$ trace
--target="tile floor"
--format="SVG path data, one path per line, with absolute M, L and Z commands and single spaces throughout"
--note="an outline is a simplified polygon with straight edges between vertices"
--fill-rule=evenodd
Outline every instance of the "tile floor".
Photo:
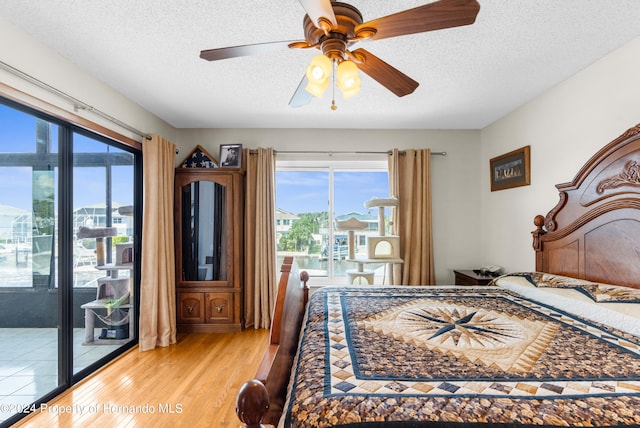
M 26 406 L 48 393 L 57 386 L 58 360 L 58 345 L 57 328 L 0 328 L 0 423 L 16 413 L 16 409 L 20 406 Z M 85 333 L 83 328 L 74 329 L 74 374 L 116 349 L 122 345 L 99 345 L 87 346 L 83 345 Z M 100 333 L 96 328 L 96 336 Z

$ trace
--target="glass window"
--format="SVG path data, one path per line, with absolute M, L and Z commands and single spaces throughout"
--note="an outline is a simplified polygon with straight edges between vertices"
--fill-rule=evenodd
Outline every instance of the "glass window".
M 347 283 L 346 271 L 358 269 L 358 263 L 352 260 L 367 258 L 367 237 L 378 235 L 378 210 L 372 211 L 365 207 L 365 202 L 374 197 L 388 197 L 388 175 L 385 161 L 377 163 L 377 168 L 358 169 L 358 162 L 351 162 L 349 168 L 329 166 L 302 169 L 291 166 L 277 168 L 276 177 L 276 190 L 277 252 L 279 265 L 284 255 L 294 255 L 298 265 L 312 276 L 323 277 L 327 283 Z M 353 217 L 366 224 L 361 230 L 354 230 L 353 254 L 349 253 L 349 231 L 335 229 L 336 221 L 346 220 Z M 366 269 L 374 271 L 376 283 L 383 283 L 385 263 L 366 263 Z

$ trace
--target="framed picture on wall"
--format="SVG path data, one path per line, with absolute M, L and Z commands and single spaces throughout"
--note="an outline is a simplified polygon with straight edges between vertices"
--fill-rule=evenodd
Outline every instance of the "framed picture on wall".
M 497 157 L 490 159 L 491 185 L 491 191 L 502 190 L 531 184 L 530 183 L 530 146 L 526 146 Z
M 228 145 L 220 145 L 220 167 L 237 168 L 241 167 L 242 163 L 242 144 L 230 144 Z

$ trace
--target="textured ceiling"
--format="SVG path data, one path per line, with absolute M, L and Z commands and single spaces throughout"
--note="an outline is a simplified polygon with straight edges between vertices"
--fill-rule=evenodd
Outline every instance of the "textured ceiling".
M 305 107 L 293 108 L 287 105 L 316 50 L 284 50 L 270 54 L 211 62 L 199 59 L 199 50 L 255 43 L 303 39 L 302 21 L 305 11 L 297 0 L 163 0 L 81 0 L 0 0 L 1 16 L 177 128 L 331 128 L 480 129 L 640 35 L 640 0 L 478 0 L 481 8 L 474 25 L 358 44 L 421 83 L 411 95 L 399 98 L 367 76 L 362 76 L 362 91 L 346 101 L 336 92 L 337 111 L 331 111 L 331 90 Z M 430 2 L 415 0 L 350 0 L 366 21 Z M 76 95 L 80 100 L 91 103 L 92 99 Z

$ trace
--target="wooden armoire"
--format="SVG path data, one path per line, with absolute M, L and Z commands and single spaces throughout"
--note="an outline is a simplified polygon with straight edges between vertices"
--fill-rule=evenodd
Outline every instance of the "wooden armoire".
M 215 167 L 213 162 L 188 163 L 188 159 L 201 156 L 210 157 L 199 145 L 175 172 L 175 228 L 177 328 L 179 332 L 223 332 L 240 331 L 243 326 L 243 238 L 244 206 L 244 169 Z

